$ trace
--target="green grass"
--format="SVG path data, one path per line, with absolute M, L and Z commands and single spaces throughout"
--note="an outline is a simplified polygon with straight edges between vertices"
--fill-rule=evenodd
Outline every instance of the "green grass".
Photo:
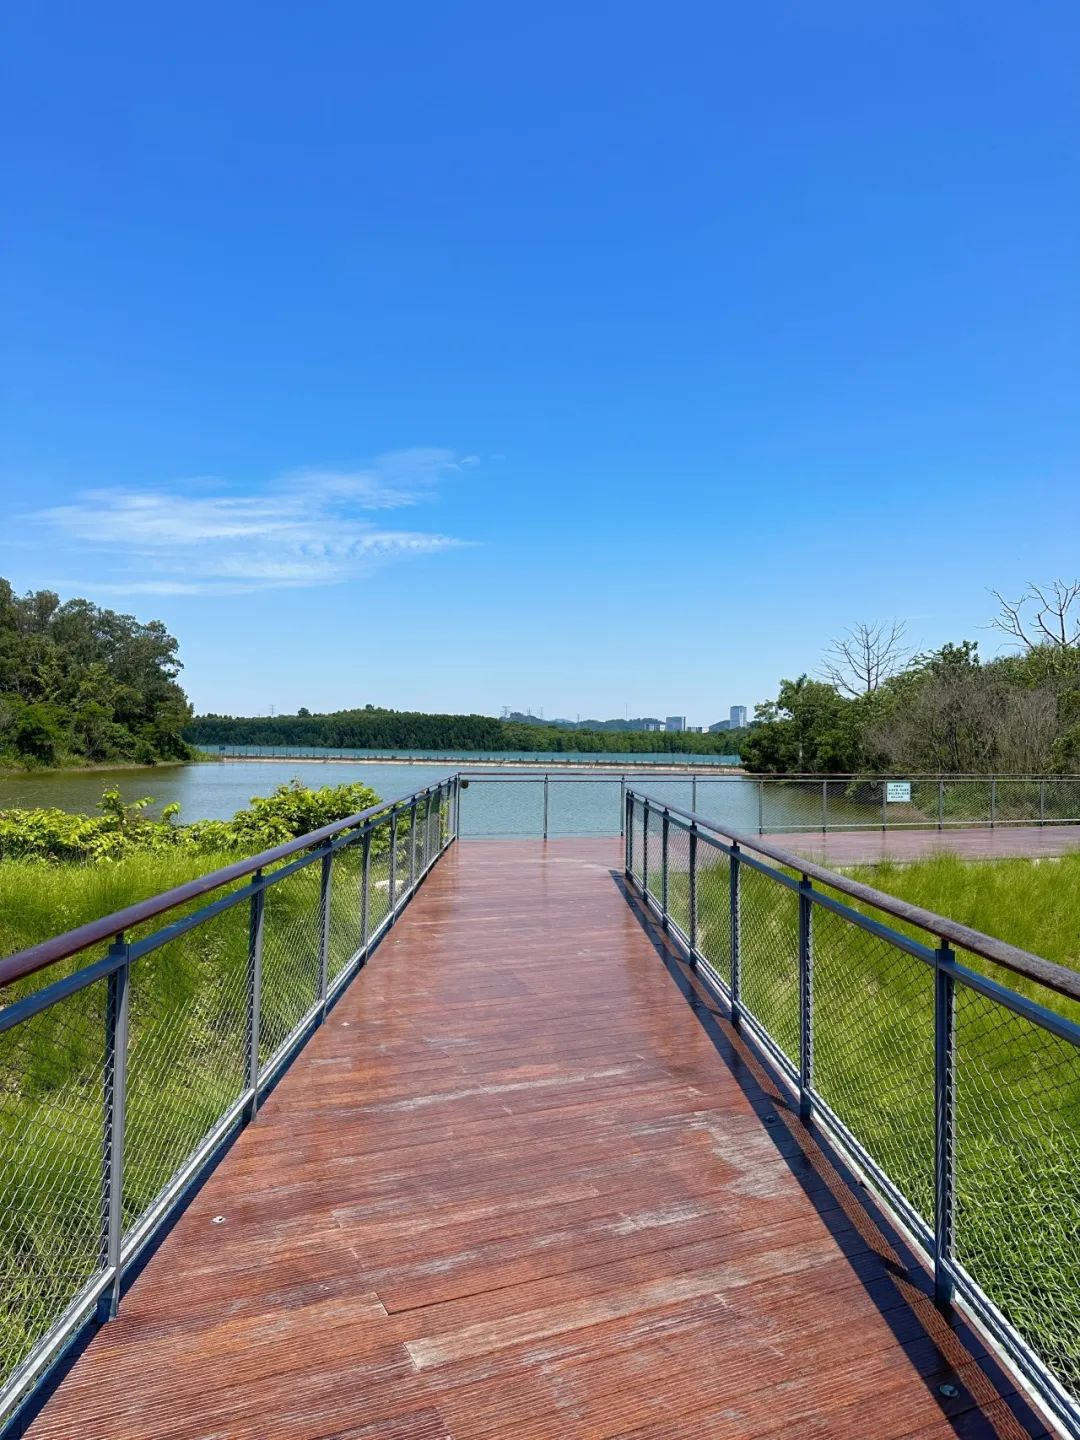
M 0 1165 L 4 1177 L 0 1208 L 0 1381 L 29 1352 L 99 1267 L 105 981 L 99 981 L 0 1036 Z M 246 1086 L 249 903 L 243 901 L 133 963 L 129 991 L 130 1021 L 124 1185 L 125 1227 L 133 1225 Z M 114 862 L 83 864 L 8 860 L 0 864 L 0 955 L 11 953 L 235 861 L 236 853 L 177 851 L 132 854 Z M 320 866 L 316 861 L 266 891 L 259 1052 L 263 1064 L 276 1055 L 319 994 Z M 328 972 L 332 983 L 361 943 L 362 850 L 356 846 L 337 852 L 331 896 Z M 384 841 L 372 845 L 369 934 L 389 911 L 389 852 Z M 0 992 L 4 1004 L 59 979 L 105 952 L 104 945 Z M 398 886 L 407 881 L 409 835 L 399 820 Z
M 956 1255 L 1067 1386 L 1080 1393 L 1080 1050 L 962 985 L 956 998 Z M 829 911 L 814 907 L 814 1086 L 925 1220 L 933 1217 L 933 979 L 930 967 Z M 867 866 L 850 872 L 853 878 L 1063 964 L 1077 966 L 1080 949 L 1080 855 L 1053 861 L 966 862 L 945 855 L 910 865 Z M 745 866 L 741 879 L 741 979 L 743 1000 L 793 1063 L 799 1060 L 797 895 Z M 726 859 L 698 874 L 699 946 L 726 982 L 731 983 L 728 865 Z M 958 960 L 1080 1023 L 1080 1005 L 962 952 Z M 672 917 L 688 929 L 689 891 L 686 873 L 672 873 L 668 884 Z M 930 945 L 927 934 L 898 926 Z

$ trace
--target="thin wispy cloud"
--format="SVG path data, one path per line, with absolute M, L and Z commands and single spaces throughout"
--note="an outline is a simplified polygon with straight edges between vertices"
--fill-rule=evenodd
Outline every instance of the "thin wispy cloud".
M 433 500 L 442 480 L 477 463 L 475 456 L 460 457 L 447 450 L 425 448 L 389 453 L 356 470 L 304 470 L 279 478 L 258 492 L 239 495 L 201 481 L 189 491 L 106 488 L 82 493 L 71 502 L 42 509 L 25 518 L 49 537 L 50 545 L 88 568 L 96 557 L 109 561 L 109 579 L 65 582 L 115 594 L 221 594 L 264 589 L 324 585 L 358 577 L 395 560 L 445 551 L 469 542 L 444 533 L 386 525 L 380 513 Z

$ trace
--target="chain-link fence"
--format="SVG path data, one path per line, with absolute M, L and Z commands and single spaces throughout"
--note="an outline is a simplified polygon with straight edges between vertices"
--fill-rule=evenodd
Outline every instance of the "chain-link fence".
M 458 786 L 454 777 L 404 800 L 380 806 L 0 963 L 0 1426 L 95 1307 L 103 1318 L 116 1311 L 123 1277 L 139 1251 L 231 1129 L 254 1114 L 265 1086 L 312 1029 L 457 832 Z
M 976 1313 L 1070 1434 L 1080 1435 L 1080 975 L 875 891 L 774 847 L 630 790 L 625 805 L 626 873 L 686 949 L 690 962 L 728 1002 L 733 1020 L 762 1045 L 790 1086 L 803 1118 L 821 1122 L 922 1244 L 934 1266 L 936 1297 L 944 1304 L 956 1296 Z M 1016 789 L 1007 803 L 1029 804 Z

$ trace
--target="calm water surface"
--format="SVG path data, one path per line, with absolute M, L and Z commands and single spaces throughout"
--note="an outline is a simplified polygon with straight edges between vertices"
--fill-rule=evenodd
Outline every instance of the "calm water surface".
M 228 818 L 255 796 L 269 794 L 279 784 L 297 779 L 312 787 L 360 782 L 371 787 L 383 799 L 403 797 L 456 771 L 461 761 L 425 764 L 282 760 L 211 762 L 157 769 L 32 774 L 0 777 L 0 808 L 51 807 L 92 814 L 104 788 L 116 785 L 127 802 L 152 795 L 156 809 L 176 801 L 182 821 Z M 647 772 L 627 780 L 632 787 L 677 807 L 691 809 L 740 831 L 757 831 L 760 816 L 767 830 L 817 826 L 822 810 L 818 785 L 767 785 L 762 810 L 757 781 L 741 777 L 662 778 Z M 472 778 L 462 797 L 462 836 L 528 836 L 541 834 L 544 808 L 544 779 L 525 770 L 501 770 L 496 779 Z M 548 826 L 551 836 L 618 835 L 621 792 L 619 774 L 589 778 L 581 767 L 569 778 L 564 769 L 552 775 L 548 789 Z M 833 794 L 829 801 L 830 824 L 842 819 L 843 797 Z M 851 811 L 850 820 L 865 822 L 868 816 Z

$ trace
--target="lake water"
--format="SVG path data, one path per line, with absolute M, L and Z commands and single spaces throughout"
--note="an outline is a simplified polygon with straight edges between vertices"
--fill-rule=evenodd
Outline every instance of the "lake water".
M 405 796 L 461 768 L 459 761 L 425 764 L 358 764 L 328 759 L 317 762 L 281 759 L 202 763 L 157 769 L 30 774 L 0 777 L 0 808 L 51 807 L 92 814 L 104 788 L 115 785 L 127 802 L 152 795 L 156 809 L 176 801 L 182 821 L 228 818 L 257 795 L 267 795 L 279 784 L 297 779 L 312 787 L 360 782 L 373 788 L 383 800 Z M 760 819 L 768 830 L 817 827 L 823 811 L 819 784 L 766 784 L 763 796 L 755 779 L 707 774 L 696 777 L 630 773 L 629 786 L 674 806 L 689 809 L 738 830 L 756 832 Z M 505 769 L 488 778 L 474 775 L 462 797 L 462 836 L 539 836 L 543 826 L 544 788 L 542 776 L 522 769 Z M 573 775 L 561 770 L 551 776 L 548 789 L 548 827 L 550 836 L 618 835 L 620 815 L 620 773 L 599 775 L 576 766 Z M 829 823 L 867 823 L 867 813 L 846 806 L 839 786 L 829 794 Z M 637 757 L 631 757 L 630 772 L 637 768 Z

